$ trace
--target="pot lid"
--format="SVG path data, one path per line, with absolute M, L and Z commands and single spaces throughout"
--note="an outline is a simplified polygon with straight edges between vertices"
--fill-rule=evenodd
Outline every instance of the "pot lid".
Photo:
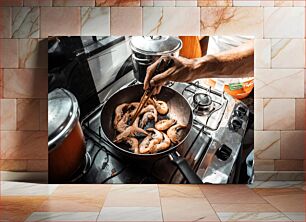
M 130 45 L 133 51 L 147 55 L 157 55 L 171 53 L 181 49 L 182 45 L 182 41 L 178 38 L 170 36 L 133 36 L 130 41 Z
M 79 110 L 77 101 L 74 95 L 68 91 L 64 89 L 56 89 L 48 94 L 48 144 L 49 150 L 55 148 L 59 144 L 66 138 L 73 128 L 75 124 L 78 120 L 79 114 Z

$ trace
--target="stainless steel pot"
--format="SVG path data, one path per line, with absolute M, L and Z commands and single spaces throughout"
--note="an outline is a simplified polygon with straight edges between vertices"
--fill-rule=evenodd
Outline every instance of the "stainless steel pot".
M 79 109 L 77 101 L 74 95 L 65 89 L 56 89 L 48 94 L 48 142 L 49 182 L 60 182 L 69 180 L 73 173 L 77 171 L 84 158 L 86 152 L 84 136 L 79 121 Z
M 133 64 L 134 68 L 134 74 L 136 79 L 141 82 L 145 82 L 144 81 L 146 74 L 147 67 L 154 63 L 158 59 L 163 55 L 168 55 L 177 56 L 179 55 L 179 51 L 182 47 L 182 41 L 178 38 L 170 36 L 133 36 L 130 41 L 130 46 L 133 52 L 132 57 Z

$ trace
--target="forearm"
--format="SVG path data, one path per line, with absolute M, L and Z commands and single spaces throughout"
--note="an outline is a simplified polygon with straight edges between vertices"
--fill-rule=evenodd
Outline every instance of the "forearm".
M 194 75 L 195 79 L 204 78 L 219 78 L 232 77 L 230 78 L 253 76 L 254 58 L 254 48 L 253 41 L 249 41 L 249 42 L 233 49 L 229 50 L 213 55 L 208 55 L 201 58 L 195 60 L 194 68 L 196 73 Z

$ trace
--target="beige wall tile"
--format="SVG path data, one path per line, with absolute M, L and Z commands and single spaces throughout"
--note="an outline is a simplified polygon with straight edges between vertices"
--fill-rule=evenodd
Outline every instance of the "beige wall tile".
M 254 99 L 254 121 L 255 127 L 254 125 L 255 130 L 263 130 L 263 99 Z
M 175 2 L 176 6 L 189 7 L 193 7 L 191 6 L 196 7 L 197 5 L 197 0 L 176 0 Z
M 13 7 L 12 10 L 12 37 L 15 38 L 38 38 L 39 36 L 39 30 L 40 12 L 38 7 Z
M 201 7 L 201 35 L 231 35 L 234 33 L 238 33 L 242 35 L 251 35 L 261 38 L 263 35 L 263 9 L 259 7 L 205 7 Z
M 24 6 L 52 6 L 52 0 L 23 0 Z
M 272 59 L 271 63 L 273 68 L 304 68 L 305 66 L 305 43 L 304 39 L 272 39 Z M 291 57 L 294 56 L 294 58 Z
M 48 83 L 47 79 L 48 77 L 46 69 L 4 69 L 4 97 L 7 98 L 47 98 L 47 93 Z
M 89 184 L 63 184 L 58 187 L 57 188 L 52 194 L 53 197 L 78 197 L 80 198 L 81 196 L 86 199 L 86 198 L 93 199 L 99 199 L 104 201 L 112 186 L 113 185 L 107 184 L 102 185 L 104 186 L 100 186 Z
M 266 6 L 264 7 L 270 6 L 274 6 L 274 0 L 260 0 L 261 2 L 261 6 Z
M 80 35 L 80 8 L 76 7 L 42 7 L 41 10 L 41 37 L 45 38 L 46 37 L 50 36 L 63 35 Z
M 3 69 L 0 69 L 0 100 L 3 96 Z
M 304 69 L 256 69 L 255 86 L 255 90 L 256 98 L 304 98 Z
M 153 6 L 153 0 L 141 0 L 140 2 L 141 6 Z
M 270 204 L 266 203 L 261 203 L 259 204 L 212 204 L 212 206 L 216 212 L 221 212 L 219 213 L 226 212 L 267 212 L 275 212 L 279 211 Z
M 48 48 L 48 44 L 47 39 L 42 40 L 36 39 L 20 39 L 19 42 L 19 67 L 22 68 L 47 68 L 48 66 L 48 56 L 47 52 Z
M 40 112 L 39 119 L 40 130 L 48 130 L 48 100 L 44 99 L 40 100 L 40 110 L 39 108 Z
M 305 7 L 306 6 L 306 2 L 303 0 L 293 0 L 293 5 L 297 7 L 297 6 L 301 7 Z
M 306 98 L 306 69 L 304 69 L 304 98 Z M 305 59 L 306 59 L 306 58 L 305 57 Z
M 306 100 L 304 99 L 296 99 L 295 102 L 295 129 L 300 130 L 306 129 L 305 128 L 305 123 L 306 125 L 305 118 L 305 114 L 306 116 L 305 110 Z
M 6 7 L 7 6 L 22 6 L 23 2 L 23 0 L 1 0 L 0 3 L 1 8 L 2 6 Z
M 269 39 L 255 39 L 254 43 L 255 55 L 255 60 L 254 64 L 255 68 L 270 68 L 271 66 L 271 40 Z
M 18 40 L 12 39 L 0 39 L 0 68 L 18 68 Z
M 164 221 L 162 216 L 162 212 L 160 207 L 103 207 L 101 210 L 97 219 L 97 221 L 155 221 L 159 222 Z
M 217 6 L 222 7 L 231 6 L 233 5 L 232 0 L 198 0 L 198 6 Z
M 19 171 L 23 171 L 23 172 L 27 170 L 27 160 L 17 160 L 5 159 L 7 160 L 1 159 L 0 162 L 0 170 L 5 171 L 15 171 L 15 172 Z
M 110 35 L 110 8 L 108 7 L 82 7 L 81 10 L 81 35 L 84 36 L 89 36 Z
M 305 24 L 305 9 L 298 7 L 265 7 L 264 10 L 264 37 L 267 38 L 304 38 Z
M 5 138 L 5 140 L 1 140 L 1 156 L 7 159 L 47 159 L 48 152 L 47 145 L 48 136 L 47 138 L 47 132 L 20 131 L 0 131 L 1 138 Z
M 153 0 L 153 3 L 154 7 L 160 7 L 171 6 L 171 7 L 175 6 L 175 0 Z
M 95 6 L 95 0 L 53 0 L 53 6 Z
M 263 160 L 255 158 L 254 166 L 254 170 L 257 171 L 274 171 L 274 160 Z
M 165 8 L 159 7 L 143 7 L 143 35 L 159 35 L 157 34 L 165 35 L 200 35 L 200 25 L 199 21 L 200 15 L 200 9 L 195 7 L 163 7 Z M 192 14 L 192 17 L 188 16 Z M 175 17 L 173 16 L 175 13 Z
M 185 185 L 187 186 L 176 185 L 174 184 L 170 186 L 168 185 L 164 185 L 160 184 L 162 185 L 158 185 L 159 189 L 159 194 L 161 198 L 202 198 L 204 197 L 198 185 Z
M 48 171 L 48 161 L 47 159 L 45 160 L 27 160 L 27 171 L 34 172 L 39 172 Z
M 96 0 L 96 6 L 126 6 L 124 7 L 129 6 L 140 6 L 140 0 Z
M 0 7 L 0 30 L 1 30 L 0 34 L 0 38 L 10 38 L 11 36 L 11 8 L 7 7 Z
M 259 7 L 261 2 L 260 0 L 233 0 L 233 6 L 235 7 L 239 6 L 237 7 L 242 6 L 255 6 Z
M 1 99 L 0 102 L 0 130 L 16 130 L 16 100 L 14 99 Z M 0 139 L 1 141 L 1 137 Z
M 287 7 L 293 6 L 293 0 L 274 0 L 274 6 L 278 7 L 281 6 L 279 7 L 284 6 L 289 6 Z
M 304 161 L 302 160 L 275 160 L 275 170 L 278 171 L 304 171 Z
M 304 131 L 282 131 L 281 134 L 281 159 L 291 160 L 298 159 L 303 159 L 305 158 L 304 154 L 305 144 L 304 140 L 306 135 Z
M 140 7 L 112 7 L 111 10 L 111 35 L 141 35 L 142 33 L 142 8 Z
M 255 131 L 254 136 L 254 147 L 255 159 L 265 159 L 269 160 L 274 159 L 280 159 L 280 132 L 278 131 Z
M 205 185 L 199 185 L 204 195 L 208 200 L 211 204 L 240 204 L 245 203 L 243 204 L 258 203 L 267 203 L 262 198 L 251 189 L 248 188 L 247 185 L 235 184 L 229 185 L 209 185 L 203 184 Z
M 264 99 L 264 130 L 287 130 L 294 129 L 295 127 L 295 100 L 293 99 Z
M 120 185 L 112 186 L 112 187 L 106 198 L 104 205 L 106 207 L 141 207 L 139 206 L 146 207 L 156 207 L 160 206 L 160 201 L 158 192 L 158 188 L 156 184 L 154 185 L 149 184 L 147 185 Z
M 40 102 L 38 99 L 18 99 L 17 102 L 17 130 L 39 130 L 39 126 Z
M 213 209 L 209 203 L 205 198 L 179 198 L 174 197 L 170 198 L 161 198 L 161 206 L 163 213 L 163 220 L 166 221 L 194 221 L 199 220 L 200 217 L 203 221 L 219 221 L 219 220 Z M 184 210 L 180 210 L 182 206 L 184 206 Z

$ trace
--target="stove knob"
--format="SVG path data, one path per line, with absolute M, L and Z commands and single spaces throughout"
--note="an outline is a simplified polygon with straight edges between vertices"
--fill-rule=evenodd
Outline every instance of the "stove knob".
M 228 147 L 225 145 L 223 145 L 217 150 L 215 156 L 216 154 L 217 158 L 223 161 L 226 161 L 230 156 L 232 152 L 232 150 Z
M 233 117 L 230 123 L 231 130 L 232 128 L 234 131 L 238 131 L 242 126 L 243 123 L 242 120 L 236 117 Z
M 242 117 L 246 115 L 247 111 L 248 110 L 244 107 L 240 105 L 240 107 L 239 105 L 235 111 L 235 114 L 240 117 Z

